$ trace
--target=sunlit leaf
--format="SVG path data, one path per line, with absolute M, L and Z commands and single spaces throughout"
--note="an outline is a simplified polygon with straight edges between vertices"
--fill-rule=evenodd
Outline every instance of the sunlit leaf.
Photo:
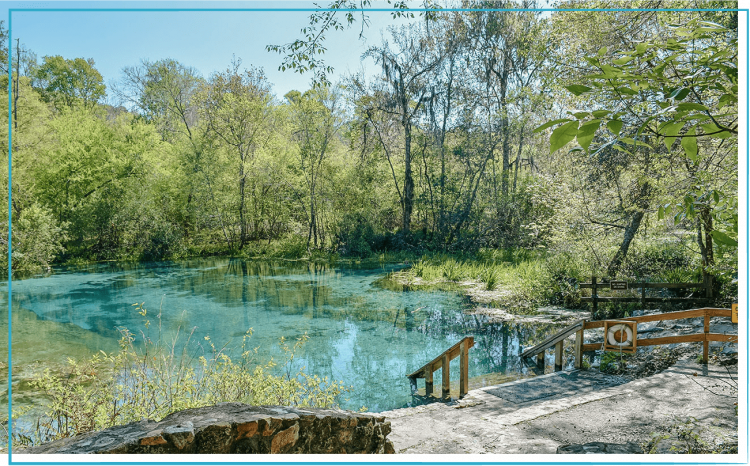
M 681 144 L 685 151 L 686 155 L 691 161 L 696 162 L 697 160 L 697 154 L 698 150 L 696 138 L 689 136 L 694 136 L 696 131 L 694 126 L 687 131 L 686 136 L 682 138 Z
M 578 121 L 572 121 L 559 127 L 554 130 L 550 137 L 550 153 L 553 153 L 574 139 L 578 132 Z
M 728 246 L 734 247 L 738 246 L 737 240 L 732 238 L 726 234 L 718 230 L 714 230 L 710 232 L 713 239 L 718 243 Z
M 575 95 L 578 96 L 584 93 L 592 90 L 592 88 L 587 86 L 581 85 L 568 85 L 570 86 L 565 86 L 566 89 Z
M 592 120 L 581 125 L 581 126 L 578 130 L 576 138 L 578 143 L 583 149 L 588 151 L 588 149 L 594 137 L 596 132 L 600 126 L 602 120 Z
M 560 123 L 573 121 L 569 119 L 558 119 L 546 123 L 536 128 L 531 132 L 536 133 L 543 131 L 543 130 L 556 125 Z
M 611 120 L 607 123 L 607 127 L 614 135 L 618 136 L 622 128 L 623 124 L 624 123 L 620 120 Z

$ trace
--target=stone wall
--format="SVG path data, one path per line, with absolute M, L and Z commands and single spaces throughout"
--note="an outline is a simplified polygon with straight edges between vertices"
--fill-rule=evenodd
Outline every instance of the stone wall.
M 191 409 L 171 414 L 159 422 L 146 420 L 48 443 L 17 453 L 117 453 L 121 454 L 144 453 L 189 453 L 193 454 L 212 453 L 394 453 L 393 445 L 386 438 L 392 426 L 381 416 L 346 411 L 265 406 L 261 407 L 235 403 L 222 403 L 214 406 Z

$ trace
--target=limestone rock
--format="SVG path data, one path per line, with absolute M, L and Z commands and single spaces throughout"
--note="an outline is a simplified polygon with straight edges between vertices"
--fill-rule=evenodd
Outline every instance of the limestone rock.
M 191 409 L 171 414 L 159 422 L 146 420 L 48 443 L 18 452 L 35 454 L 50 453 L 62 454 L 103 453 L 131 454 L 136 453 L 189 453 L 194 454 L 217 453 L 394 453 L 393 444 L 386 438 L 392 427 L 383 416 L 345 411 L 271 406 L 252 406 L 239 403 L 222 403 L 214 406 Z

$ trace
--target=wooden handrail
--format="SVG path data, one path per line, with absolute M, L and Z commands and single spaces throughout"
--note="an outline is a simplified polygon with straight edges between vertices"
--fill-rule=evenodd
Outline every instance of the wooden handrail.
M 631 282 L 615 280 L 605 280 L 598 282 L 595 276 L 591 276 L 591 283 L 581 283 L 578 285 L 580 289 L 589 288 L 592 290 L 591 297 L 582 297 L 580 301 L 592 303 L 592 314 L 596 315 L 598 311 L 598 302 L 620 303 L 627 302 L 640 302 L 645 310 L 646 303 L 665 302 L 687 302 L 704 303 L 709 304 L 713 298 L 713 279 L 711 275 L 706 275 L 702 283 L 694 282 L 673 283 L 659 282 Z M 704 297 L 670 297 L 658 298 L 646 296 L 646 289 L 702 289 Z M 629 297 L 615 297 L 599 296 L 598 290 L 605 291 L 609 286 L 610 290 L 615 283 L 619 286 L 614 290 L 631 290 L 640 289 L 640 297 L 631 296 Z M 619 287 L 624 285 L 624 288 Z
M 705 288 L 705 283 L 670 283 L 662 282 L 664 283 L 654 282 L 628 282 L 628 287 L 631 288 L 699 288 Z M 593 288 L 593 283 L 581 283 L 577 286 L 581 288 Z M 605 288 L 608 282 L 597 282 L 597 288 Z
M 556 334 L 533 347 L 528 349 L 521 353 L 521 358 L 529 357 L 543 351 L 563 340 L 573 333 L 583 328 L 585 320 L 582 320 L 567 327 Z
M 704 332 L 702 333 L 651 338 L 636 338 L 636 347 L 691 342 L 703 342 L 703 361 L 707 364 L 708 357 L 709 343 L 713 341 L 736 342 L 738 335 L 731 335 L 710 333 L 710 318 L 714 316 L 725 317 L 732 317 L 732 309 L 724 308 L 702 308 L 696 309 L 624 318 L 616 320 L 631 321 L 639 323 L 704 317 Z M 581 344 L 580 349 L 576 349 L 576 361 L 580 358 L 583 352 L 603 349 L 601 344 Z M 583 330 L 605 327 L 605 321 L 591 321 L 584 323 Z
M 416 378 L 425 378 L 426 392 L 426 396 L 430 396 L 433 391 L 433 372 L 442 368 L 442 397 L 446 398 L 450 396 L 450 361 L 460 355 L 460 372 L 459 391 L 462 398 L 468 391 L 468 350 L 474 346 L 474 340 L 473 336 L 467 336 L 460 341 L 449 348 L 436 358 L 423 366 L 419 369 L 407 375 L 411 382 L 412 390 L 416 392 Z
M 656 314 L 651 314 L 642 316 L 622 318 L 616 320 L 633 321 L 640 323 L 650 322 L 654 321 L 673 320 L 702 317 L 706 315 L 711 316 L 716 316 L 731 317 L 731 309 L 721 308 L 703 308 L 697 309 Z M 584 324 L 584 329 L 603 328 L 605 321 L 589 321 Z
M 732 317 L 732 309 L 724 308 L 701 308 L 696 309 L 616 319 L 620 321 L 632 321 L 638 323 L 695 318 L 704 317 L 704 333 L 653 338 L 642 338 L 636 339 L 636 346 L 647 346 L 687 342 L 703 342 L 703 359 L 707 362 L 709 342 L 714 341 L 737 342 L 737 335 L 730 335 L 710 333 L 710 316 Z M 556 349 L 555 354 L 555 370 L 562 370 L 563 341 L 570 335 L 576 331 L 574 368 L 581 368 L 583 352 L 599 350 L 603 349 L 603 344 L 584 344 L 584 330 L 603 328 L 606 321 L 587 321 L 583 320 L 573 324 L 535 346 L 526 350 L 521 353 L 522 359 L 537 354 L 537 365 L 544 365 L 544 351 L 554 345 Z

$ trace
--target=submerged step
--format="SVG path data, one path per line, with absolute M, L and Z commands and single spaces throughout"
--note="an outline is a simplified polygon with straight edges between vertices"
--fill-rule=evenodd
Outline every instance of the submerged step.
M 545 400 L 556 397 L 589 392 L 627 383 L 627 379 L 619 377 L 609 376 L 597 372 L 579 371 L 562 371 L 550 374 L 516 381 L 492 387 L 482 388 L 484 392 L 514 404 L 527 403 L 538 400 Z

